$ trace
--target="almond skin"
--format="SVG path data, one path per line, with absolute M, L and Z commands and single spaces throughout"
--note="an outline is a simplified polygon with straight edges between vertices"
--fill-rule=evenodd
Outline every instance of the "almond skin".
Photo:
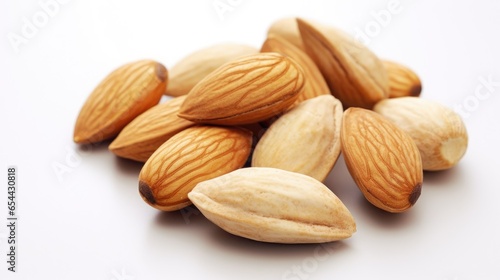
M 146 162 L 149 157 L 166 141 L 179 132 L 194 125 L 194 123 L 178 117 L 177 114 L 181 105 L 186 96 L 181 96 L 160 104 L 154 106 L 136 118 L 125 127 L 109 146 L 109 150 L 118 156 L 141 162 Z
M 126 125 L 136 117 L 145 111 L 158 103 L 167 85 L 167 70 L 163 65 L 157 62 L 149 60 L 143 60 L 127 64 L 117 69 L 107 76 L 96 88 L 91 94 L 83 106 L 76 121 L 73 140 L 77 143 L 95 143 L 115 137 Z
M 333 95 L 340 100 L 345 108 L 352 107 L 359 107 L 371 109 L 378 101 L 388 97 L 389 88 L 387 74 L 383 65 L 379 58 L 367 48 L 357 41 L 339 30 L 302 20 L 297 18 L 298 25 L 306 51 L 321 71 Z
M 175 211 L 191 204 L 187 196 L 197 183 L 217 177 L 242 167 L 245 163 L 250 153 L 252 142 L 251 132 L 238 128 L 207 126 L 195 126 L 186 129 L 173 136 L 157 149 L 144 165 L 139 176 L 139 191 L 143 199 L 154 208 L 165 211 Z
M 297 24 L 296 18 L 292 17 L 283 18 L 276 21 L 272 23 L 268 30 L 267 37 L 277 36 L 283 38 L 287 41 L 303 51 L 305 50 L 299 30 Z
M 384 60 L 383 63 L 388 75 L 389 85 L 389 98 L 393 98 L 409 96 L 419 96 L 422 90 L 422 86 L 421 81 L 417 74 L 409 68 L 401 64 L 392 61 Z
M 257 144 L 252 157 L 252 167 L 272 167 L 304 174 L 321 181 L 325 179 L 332 169 L 339 156 L 341 147 L 340 136 L 343 109 L 341 102 L 330 95 L 322 95 L 305 101 L 296 106 L 274 122 L 264 134 Z
M 268 119 L 283 112 L 291 106 L 297 98 L 304 85 L 304 77 L 300 66 L 293 60 L 276 53 L 262 53 L 255 55 L 247 56 L 226 64 L 217 69 L 197 84 L 189 93 L 179 112 L 179 116 L 188 120 L 199 123 L 230 125 L 249 124 Z
M 383 100 L 375 105 L 374 110 L 388 119 L 412 137 L 419 149 L 424 170 L 433 171 L 449 169 L 457 164 L 464 155 L 467 149 L 468 143 L 468 134 L 464 123 L 459 115 L 451 109 L 444 106 L 436 102 L 416 97 L 403 97 L 399 98 Z
M 342 141 L 342 150 L 346 164 L 350 173 L 357 185 L 368 201 L 377 207 L 386 211 L 396 213 L 405 211 L 414 205 L 420 195 L 423 179 L 422 163 L 419 151 L 411 137 L 384 117 L 379 114 L 369 110 L 358 108 L 350 108 L 344 112 L 341 137 Z
M 297 104 L 303 101 L 320 95 L 331 94 L 328 86 L 320 71 L 316 65 L 306 53 L 281 37 L 270 35 L 262 45 L 261 52 L 276 52 L 295 60 L 302 68 L 305 79 L 304 88 L 297 98 L 296 103 Z
M 226 231 L 232 234 L 258 241 L 280 243 L 317 243 L 335 241 L 350 237 L 356 230 L 356 225 L 354 219 L 349 211 L 336 195 L 322 183 L 306 175 L 273 168 L 253 167 L 240 169 L 219 177 L 199 183 L 188 195 L 193 202 L 205 217 Z
M 218 44 L 197 51 L 184 58 L 172 67 L 169 72 L 169 84 L 166 90 L 166 95 L 175 96 L 187 95 L 191 89 L 201 80 L 220 66 L 237 58 L 258 53 L 258 49 L 250 46 L 240 44 L 228 43 L 223 44 Z

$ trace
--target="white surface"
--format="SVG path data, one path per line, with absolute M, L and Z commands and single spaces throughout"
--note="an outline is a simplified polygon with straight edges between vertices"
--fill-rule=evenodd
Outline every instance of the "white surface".
M 0 132 L 1 138 L 0 153 L 2 186 L 0 190 L 0 279 L 375 279 L 500 279 L 500 271 L 495 267 L 500 259 L 500 192 L 498 176 L 500 132 L 499 125 L 500 87 L 496 85 L 490 95 L 483 98 L 465 119 L 471 143 L 466 155 L 458 166 L 446 172 L 425 173 L 423 192 L 415 207 L 405 214 L 393 215 L 379 211 L 365 202 L 347 172 L 343 159 L 339 161 L 326 183 L 345 203 L 357 220 L 358 232 L 349 240 L 325 245 L 278 245 L 257 243 L 229 235 L 207 221 L 201 215 L 163 214 L 145 204 L 137 193 L 137 177 L 142 165 L 117 158 L 103 144 L 86 151 L 72 143 L 73 126 L 81 106 L 94 87 L 112 70 L 129 61 L 144 58 L 158 59 L 169 68 L 188 53 L 211 44 L 230 41 L 250 44 L 259 47 L 271 22 L 281 17 L 296 15 L 334 25 L 354 34 L 357 28 L 364 29 L 374 19 L 371 13 L 386 9 L 388 1 L 220 1 L 237 4 L 221 21 L 212 5 L 214 1 L 67 1 L 16 53 L 7 38 L 10 32 L 21 34 L 24 16 L 29 20 L 42 10 L 38 1 L 3 0 L 0 4 L 0 62 Z M 492 0 L 462 1 L 428 1 L 401 1 L 401 10 L 371 38 L 369 45 L 378 55 L 408 64 L 422 77 L 424 90 L 422 96 L 452 107 L 472 99 L 481 76 L 500 81 L 500 2 Z M 6 187 L 7 165 L 17 165 L 19 172 L 18 207 L 18 272 L 14 274 L 6 270 Z M 65 165 L 69 170 L 58 178 L 54 165 Z M 294 274 L 294 266 L 301 270 L 303 274 Z

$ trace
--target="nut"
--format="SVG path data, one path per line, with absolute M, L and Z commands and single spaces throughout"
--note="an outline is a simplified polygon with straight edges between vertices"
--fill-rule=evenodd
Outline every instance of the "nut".
M 387 98 L 389 89 L 387 75 L 384 66 L 374 53 L 353 38 L 336 29 L 329 27 L 325 27 L 318 24 L 312 24 L 301 19 L 297 19 L 298 25 L 306 51 L 321 71 L 333 95 L 340 100 L 345 108 L 352 107 L 372 108 L 375 103 L 382 99 Z
M 412 137 L 419 149 L 422 160 L 423 169 L 432 171 L 448 169 L 456 165 L 464 155 L 466 151 L 468 143 L 468 137 L 465 125 L 459 115 L 452 110 L 435 102 L 415 97 L 402 97 L 400 98 L 384 100 L 375 105 L 374 110 L 384 116 Z
M 261 49 L 261 52 L 276 52 L 294 59 L 302 68 L 305 79 L 305 83 L 302 91 L 299 95 L 296 101 L 296 104 L 308 99 L 321 95 L 330 94 L 330 91 L 328 86 L 320 71 L 316 65 L 306 53 L 281 37 L 271 35 L 264 43 Z
M 304 46 L 302 40 L 297 24 L 296 18 L 290 17 L 288 18 L 283 18 L 274 22 L 269 28 L 268 31 L 267 36 L 270 37 L 276 36 L 281 37 L 298 48 L 304 51 Z
M 389 98 L 392 98 L 408 96 L 419 96 L 422 90 L 421 82 L 417 74 L 407 67 L 399 63 L 394 62 L 385 60 L 382 61 L 387 72 L 389 84 Z
M 412 207 L 420 196 L 423 178 L 422 163 L 419 151 L 411 137 L 387 119 L 375 112 L 359 108 L 350 108 L 344 112 L 341 136 L 342 142 L 342 150 L 349 172 L 367 200 L 377 207 L 389 212 L 402 212 Z
M 242 167 L 250 154 L 252 137 L 251 133 L 245 129 L 208 126 L 195 126 L 186 129 L 173 136 L 157 149 L 144 165 L 139 176 L 139 192 L 146 202 L 157 209 L 165 211 L 172 211 L 180 209 L 191 204 L 187 195 L 198 182 L 211 179 Z
M 124 128 L 113 142 L 110 144 L 109 149 L 118 156 L 134 160 L 141 162 L 145 162 L 163 143 L 179 132 L 194 125 L 194 123 L 178 117 L 177 114 L 181 105 L 186 96 L 181 96 L 160 104 L 156 105 L 137 117 Z
M 304 85 L 304 77 L 299 65 L 293 60 L 276 53 L 262 53 L 255 55 L 247 56 L 223 65 L 199 82 L 189 93 L 179 112 L 179 116 L 188 120 L 201 123 L 228 125 L 247 124 L 265 120 L 286 110 L 293 104 Z
M 166 90 L 166 94 L 172 96 L 179 96 L 188 94 L 191 89 L 201 80 L 220 66 L 237 58 L 258 53 L 256 48 L 250 46 L 239 44 L 228 43 L 224 44 L 219 44 L 206 48 L 202 49 L 191 54 L 181 60 L 170 69 L 170 76 L 168 88 Z
M 74 134 L 74 142 L 79 143 L 94 143 L 109 139 L 116 136 L 126 125 L 136 117 L 145 111 L 158 103 L 166 87 L 167 81 L 167 70 L 163 65 L 157 62 L 148 60 L 143 60 L 127 64 L 117 69 L 107 76 L 96 88 L 91 94 L 81 109 L 75 125 Z
M 259 167 L 273 167 L 304 174 L 321 181 L 325 179 L 332 169 L 340 153 L 340 133 L 343 109 L 341 103 L 331 95 L 322 95 L 305 101 L 298 105 L 275 121 L 264 134 L 257 144 L 252 157 L 252 166 Z
M 259 241 L 281 243 L 316 243 L 333 241 L 348 238 L 356 231 L 355 221 L 348 210 L 336 195 L 320 182 L 310 177 L 297 173 L 271 168 L 257 168 L 253 167 L 240 169 L 219 177 L 199 183 L 188 195 L 193 202 L 205 217 L 226 231 L 235 235 Z

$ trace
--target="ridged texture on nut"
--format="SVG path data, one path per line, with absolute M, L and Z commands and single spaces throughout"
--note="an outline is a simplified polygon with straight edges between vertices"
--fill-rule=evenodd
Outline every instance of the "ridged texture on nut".
M 342 141 L 342 150 L 349 172 L 367 200 L 377 207 L 390 212 L 402 212 L 414 205 L 420 195 L 423 179 L 422 163 L 418 148 L 410 136 L 380 114 L 362 108 L 350 108 L 344 112 L 341 137 Z
M 294 103 L 304 85 L 304 78 L 299 65 L 291 59 L 276 53 L 262 53 L 245 57 L 223 65 L 201 81 L 191 90 L 181 108 L 179 116 L 194 122 L 226 125 L 247 124 L 265 120 L 284 111 Z
M 226 231 L 235 235 L 259 241 L 281 243 L 316 243 L 334 241 L 350 237 L 356 230 L 356 224 L 351 214 L 341 201 L 322 183 L 310 177 L 297 173 L 271 168 L 252 168 L 240 169 L 220 177 L 200 183 L 189 193 L 189 197 L 205 217 Z
M 248 158 L 251 148 L 252 137 L 251 132 L 238 128 L 207 126 L 195 126 L 186 129 L 175 135 L 167 141 L 150 157 L 141 170 L 139 177 L 139 192 L 146 202 L 157 209 L 165 211 L 172 211 L 180 209 L 191 204 L 187 195 L 197 183 L 222 175 L 242 167 Z
M 252 167 L 273 167 L 304 174 L 321 181 L 325 179 L 332 169 L 339 156 L 341 147 L 340 138 L 340 133 L 343 109 L 341 103 L 331 95 L 323 95 L 304 101 L 283 115 L 269 127 L 257 144 L 252 157 Z
M 197 51 L 184 58 L 176 64 L 170 69 L 169 85 L 166 90 L 166 94 L 172 96 L 179 96 L 188 94 L 191 89 L 200 81 L 209 74 L 222 65 L 238 58 L 249 55 L 258 53 L 258 49 L 250 46 L 240 44 L 228 43 L 224 43 L 211 46 Z
M 431 101 L 415 97 L 403 97 L 399 98 L 391 99 L 380 101 L 373 109 L 387 118 L 412 137 L 420 151 L 422 159 L 423 169 L 432 171 L 448 169 L 456 165 L 466 152 L 468 141 L 468 136 L 465 125 L 459 115 L 452 110 L 438 103 Z
M 109 149 L 115 154 L 121 157 L 135 160 L 140 162 L 144 162 L 166 141 L 179 132 L 194 125 L 194 123 L 178 117 L 177 114 L 181 105 L 186 96 L 181 96 L 155 106 L 151 108 L 136 118 L 123 129 L 114 141 L 110 144 Z
M 264 43 L 261 49 L 261 52 L 276 52 L 294 59 L 302 68 L 305 79 L 305 83 L 302 91 L 297 98 L 296 103 L 297 104 L 303 101 L 317 96 L 326 94 L 330 95 L 330 91 L 328 86 L 320 71 L 316 65 L 306 53 L 281 37 L 270 35 Z
M 283 18 L 272 23 L 272 24 L 269 28 L 267 33 L 268 37 L 274 36 L 278 36 L 283 38 L 298 48 L 304 51 L 304 46 L 302 40 L 297 24 L 296 18 L 291 17 L 287 18 Z
M 384 66 L 374 53 L 357 41 L 340 31 L 330 27 L 325 27 L 318 24 L 313 24 L 297 18 L 298 25 L 306 51 L 321 71 L 333 95 L 340 100 L 345 108 L 350 107 L 359 107 L 371 109 L 375 103 L 382 99 L 387 98 L 389 89 L 387 75 Z
M 126 125 L 136 117 L 145 111 L 158 103 L 166 87 L 167 81 L 167 71 L 165 67 L 157 62 L 149 60 L 144 60 L 127 64 L 114 71 L 110 74 L 101 82 L 87 99 L 80 112 L 75 125 L 74 134 L 74 142 L 79 143 L 94 143 L 109 139 L 116 136 Z
M 399 63 L 394 62 L 385 60 L 383 62 L 385 68 L 387 72 L 389 84 L 389 98 L 394 98 L 408 96 L 419 96 L 422 90 L 421 82 L 417 74 L 407 67 Z

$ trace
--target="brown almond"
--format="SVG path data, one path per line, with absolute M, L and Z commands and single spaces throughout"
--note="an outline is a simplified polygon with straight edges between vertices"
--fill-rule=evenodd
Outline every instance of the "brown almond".
M 341 31 L 331 27 L 327 27 L 307 21 L 301 19 L 297 19 L 298 25 L 306 51 L 321 71 L 333 95 L 340 100 L 345 108 L 352 107 L 359 107 L 371 109 L 375 103 L 382 99 L 387 98 L 389 89 L 388 83 L 387 74 L 383 65 L 376 55 L 363 45 L 351 37 Z
M 268 119 L 285 111 L 295 102 L 304 85 L 304 76 L 300 66 L 293 60 L 277 53 L 262 53 L 255 55 L 247 56 L 225 64 L 200 81 L 189 93 L 179 112 L 179 116 L 193 122 L 226 125 L 250 124 Z
M 409 68 L 399 63 L 391 61 L 383 60 L 383 63 L 388 75 L 389 87 L 389 98 L 393 98 L 409 96 L 419 96 L 422 90 L 422 86 L 421 81 L 417 74 Z
M 342 150 L 346 164 L 350 173 L 357 185 L 368 201 L 377 207 L 389 212 L 402 212 L 412 207 L 420 196 L 423 178 L 422 162 L 418 148 L 411 137 L 387 119 L 379 114 L 369 110 L 358 108 L 350 108 L 344 112 L 341 136 L 342 144 Z
M 101 82 L 87 99 L 80 112 L 75 125 L 74 134 L 74 142 L 79 143 L 91 143 L 100 142 L 114 137 L 131 121 L 136 117 L 145 111 L 158 103 L 166 87 L 167 81 L 167 70 L 163 65 L 157 62 L 149 60 L 143 60 L 127 64 L 117 69 L 110 74 Z
M 225 174 L 242 167 L 248 158 L 252 143 L 252 136 L 250 131 L 234 127 L 199 126 L 195 126 L 186 129 L 173 136 L 157 149 L 144 165 L 139 176 L 139 191 L 145 202 L 160 210 L 167 211 L 173 211 L 192 204 L 186 195 L 200 182 Z
M 301 50 L 305 50 L 299 30 L 297 24 L 296 18 L 292 17 L 283 18 L 276 21 L 272 23 L 272 24 L 269 28 L 267 33 L 268 37 L 274 36 L 278 36 L 283 38 Z

